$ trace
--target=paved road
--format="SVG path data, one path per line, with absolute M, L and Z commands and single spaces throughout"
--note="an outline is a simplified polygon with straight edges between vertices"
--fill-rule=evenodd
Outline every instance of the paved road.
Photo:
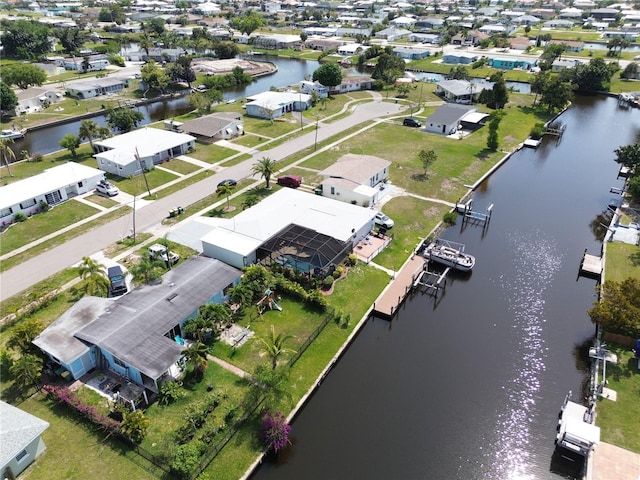
M 83 256 L 89 256 L 116 242 L 130 231 L 132 220 L 131 215 L 127 215 L 92 230 L 2 273 L 0 280 L 0 298 L 5 299 L 23 291 L 52 275 L 81 261 Z M 316 134 L 315 129 L 309 133 L 299 136 L 272 149 L 255 154 L 252 158 L 214 174 L 204 180 L 186 187 L 171 195 L 152 202 L 137 210 L 136 217 L 136 232 L 149 232 L 155 235 L 162 235 L 169 229 L 160 223 L 166 218 L 168 210 L 178 205 L 189 206 L 215 191 L 219 181 L 228 178 L 242 179 L 252 176 L 251 166 L 259 159 L 263 157 L 280 160 L 296 152 L 314 145 Z M 332 123 L 320 125 L 316 136 L 319 142 L 343 132 L 356 125 L 387 115 L 398 115 L 404 107 L 400 104 L 383 102 L 378 95 L 375 101 L 355 106 L 348 116 Z

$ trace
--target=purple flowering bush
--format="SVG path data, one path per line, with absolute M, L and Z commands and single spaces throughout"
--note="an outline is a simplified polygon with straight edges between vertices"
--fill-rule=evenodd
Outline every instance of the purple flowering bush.
M 110 433 L 115 433 L 119 431 L 120 423 L 105 415 L 97 411 L 95 407 L 82 403 L 77 397 L 75 393 L 66 387 L 62 387 L 45 384 L 43 389 L 49 397 L 76 410 L 76 411 L 90 420 L 97 425 L 105 429 Z
M 287 445 L 291 443 L 289 439 L 289 435 L 291 427 L 286 421 L 285 416 L 280 412 L 276 412 L 272 414 L 268 411 L 265 411 L 263 415 L 261 429 L 261 441 L 268 450 L 272 449 L 276 454 Z

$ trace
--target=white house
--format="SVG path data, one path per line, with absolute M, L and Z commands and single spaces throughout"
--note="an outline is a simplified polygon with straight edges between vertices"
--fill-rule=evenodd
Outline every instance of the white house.
M 363 76 L 355 76 L 353 77 L 343 77 L 341 84 L 337 86 L 331 88 L 331 93 L 345 93 L 353 91 L 368 90 L 372 88 L 374 81 L 371 77 Z
M 472 103 L 472 101 L 477 101 L 480 94 L 485 87 L 481 85 L 472 83 L 468 81 L 455 79 L 453 80 L 446 80 L 437 83 L 435 93 L 449 102 L 462 103 Z
M 39 111 L 45 108 L 49 105 L 61 101 L 64 96 L 63 92 L 51 89 L 33 87 L 25 90 L 20 90 L 16 92 L 18 103 L 14 110 L 17 115 Z
M 30 216 L 40 211 L 40 202 L 45 202 L 49 205 L 54 205 L 62 202 L 74 196 L 88 192 L 96 188 L 99 181 L 104 178 L 104 172 L 75 162 L 69 162 L 49 169 L 39 174 L 2 187 L 0 191 L 0 219 L 3 225 L 12 223 L 16 214 L 20 212 Z
M 446 104 L 441 106 L 431 115 L 425 119 L 425 125 L 424 130 L 429 132 L 446 135 L 450 135 L 456 133 L 464 117 L 470 113 L 477 112 L 476 108 L 470 106 L 455 104 Z
M 359 55 L 363 53 L 371 47 L 365 46 L 361 44 L 353 42 L 355 43 L 349 43 L 341 46 L 337 48 L 337 53 L 344 56 L 350 56 Z
M 102 95 L 106 95 L 119 92 L 129 87 L 129 78 L 124 78 L 106 77 L 104 78 L 98 78 L 74 82 L 68 83 L 66 87 L 66 93 L 70 96 L 79 99 L 87 99 Z
M 304 111 L 312 106 L 312 99 L 311 95 L 291 91 L 287 92 L 282 92 L 268 91 L 247 97 L 247 102 L 245 106 L 247 115 L 260 118 L 273 119 L 293 111 Z
M 64 69 L 69 70 L 83 72 L 92 72 L 105 70 L 110 64 L 109 60 L 101 56 L 97 56 L 94 58 L 88 56 L 85 63 L 85 57 L 70 57 L 64 59 Z
M 220 260 L 237 268 L 260 262 L 277 262 L 308 273 L 326 271 L 332 264 L 337 265 L 352 251 L 354 246 L 374 228 L 375 210 L 288 188 L 283 188 L 231 219 L 223 219 L 202 237 L 203 254 Z
M 375 156 L 367 155 L 346 154 L 338 159 L 335 163 L 319 173 L 323 177 L 322 186 L 323 196 L 344 202 L 352 203 L 368 207 L 377 202 L 381 194 L 381 187 L 387 181 L 391 162 Z
M 14 479 L 24 471 L 46 448 L 45 444 L 41 437 L 42 433 L 49 427 L 49 423 L 31 414 L 17 408 L 3 401 L 0 401 L 0 474 L 2 479 Z
M 144 169 L 151 169 L 155 165 L 186 153 L 195 146 L 195 137 L 186 134 L 146 127 L 103 140 L 93 142 L 97 152 L 94 156 L 98 162 L 98 167 L 104 171 L 125 178 L 141 174 Z

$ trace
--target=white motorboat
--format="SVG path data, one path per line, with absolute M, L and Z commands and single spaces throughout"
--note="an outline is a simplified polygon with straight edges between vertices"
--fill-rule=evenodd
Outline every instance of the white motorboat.
M 24 132 L 19 130 L 9 129 L 5 129 L 0 132 L 0 138 L 5 138 L 14 139 L 23 138 L 24 136 Z
M 436 242 L 430 242 L 422 254 L 428 260 L 453 268 L 453 269 L 466 272 L 471 270 L 475 264 L 475 257 L 469 254 L 464 253 L 462 248 L 454 248 L 453 246 Z
M 565 453 L 569 453 L 574 454 L 565 458 L 572 460 L 575 454 L 581 457 L 588 457 L 591 452 L 600 441 L 600 428 L 593 424 L 594 418 L 593 408 L 589 408 L 574 402 L 570 401 L 571 395 L 571 391 L 569 391 L 562 405 L 558 420 L 557 433 L 555 441 L 556 447 L 563 449 Z

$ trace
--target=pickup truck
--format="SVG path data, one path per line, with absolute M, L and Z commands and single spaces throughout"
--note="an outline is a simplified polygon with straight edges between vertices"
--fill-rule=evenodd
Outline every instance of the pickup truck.
M 164 261 L 167 266 L 175 264 L 180 260 L 180 256 L 176 253 L 168 250 L 168 248 L 163 245 L 159 244 L 152 244 L 148 249 L 149 255 L 151 260 L 160 260 Z
M 125 276 L 120 266 L 116 265 L 108 268 L 107 272 L 110 283 L 110 291 L 112 296 L 116 296 L 121 295 L 127 293 L 128 289 L 126 283 Z

